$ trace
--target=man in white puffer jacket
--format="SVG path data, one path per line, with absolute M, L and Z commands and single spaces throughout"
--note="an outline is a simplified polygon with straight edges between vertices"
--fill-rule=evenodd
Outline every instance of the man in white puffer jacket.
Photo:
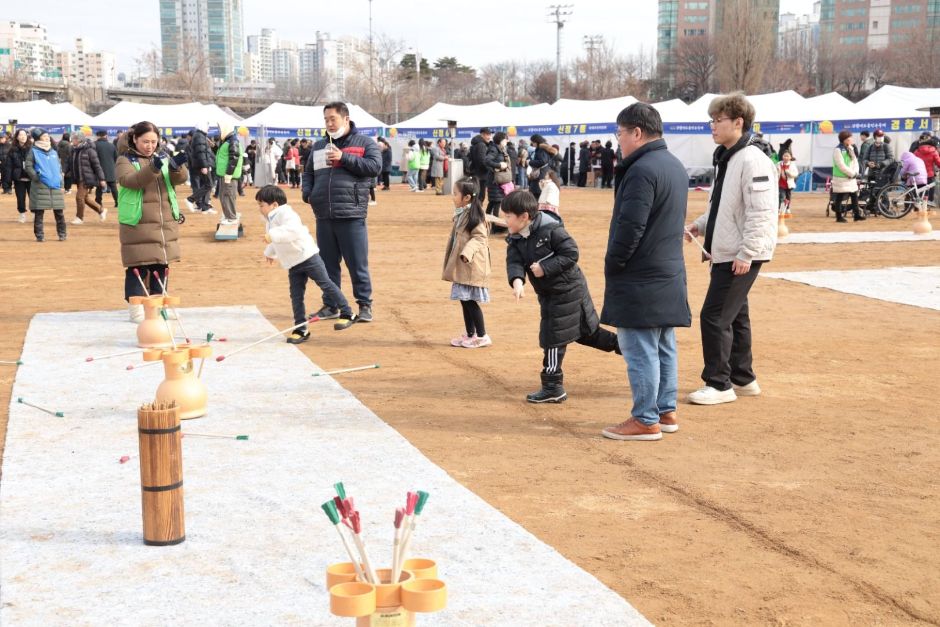
M 260 211 L 266 220 L 266 232 L 263 239 L 268 243 L 263 254 L 270 265 L 276 261 L 288 271 L 290 293 L 295 324 L 299 325 L 307 320 L 304 298 L 308 279 L 313 280 L 320 288 L 325 296 L 337 304 L 340 311 L 340 319 L 333 328 L 342 325 L 344 329 L 353 317 L 352 310 L 340 289 L 329 277 L 324 263 L 319 254 L 319 250 L 311 234 L 298 215 L 288 204 L 284 191 L 275 185 L 266 185 L 257 192 L 256 197 Z M 298 326 L 287 339 L 288 343 L 297 344 L 307 341 L 310 335 L 305 326 Z
M 715 153 L 716 176 L 709 199 L 709 211 L 689 225 L 687 239 L 701 234 L 705 236 L 705 250 L 710 253 L 711 279 L 700 316 L 704 363 L 702 377 L 706 385 L 688 396 L 692 404 L 717 404 L 735 401 L 738 396 L 755 396 L 761 393 L 752 367 L 751 334 L 747 296 L 763 263 L 772 259 L 777 237 L 777 172 L 774 164 L 764 151 L 755 144 L 750 132 L 756 111 L 742 93 L 716 97 L 709 106 L 713 139 L 719 146 Z

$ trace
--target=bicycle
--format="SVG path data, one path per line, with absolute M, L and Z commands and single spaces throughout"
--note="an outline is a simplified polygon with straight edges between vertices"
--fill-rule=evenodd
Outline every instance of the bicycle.
M 878 211 L 887 218 L 900 219 L 919 207 L 927 205 L 927 192 L 938 184 L 934 181 L 922 186 L 918 186 L 909 179 L 908 184 L 900 183 L 891 184 L 880 191 L 876 203 Z

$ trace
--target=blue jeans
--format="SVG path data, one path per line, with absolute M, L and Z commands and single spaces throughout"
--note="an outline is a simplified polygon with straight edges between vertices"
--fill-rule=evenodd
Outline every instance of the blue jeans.
M 660 414 L 676 410 L 678 390 L 678 370 L 675 331 L 672 327 L 660 328 L 617 328 L 618 342 L 628 367 L 628 376 L 633 397 L 632 417 L 646 425 L 658 424 Z
M 412 191 L 418 188 L 418 183 L 417 178 L 418 174 L 418 170 L 409 169 L 407 172 L 406 179 Z

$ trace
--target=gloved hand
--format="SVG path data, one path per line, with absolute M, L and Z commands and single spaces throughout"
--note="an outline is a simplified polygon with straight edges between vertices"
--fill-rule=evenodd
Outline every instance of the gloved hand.
M 154 170 L 158 171 L 162 170 L 163 164 L 166 157 L 165 153 L 157 154 L 155 153 L 152 157 L 152 166 Z
M 227 184 L 231 183 L 232 179 L 232 175 L 225 175 L 223 178 L 224 182 Z
M 183 150 L 178 152 L 174 155 L 170 157 L 169 164 L 169 168 L 172 170 L 177 171 L 183 166 L 187 164 L 188 160 L 188 156 L 185 150 Z

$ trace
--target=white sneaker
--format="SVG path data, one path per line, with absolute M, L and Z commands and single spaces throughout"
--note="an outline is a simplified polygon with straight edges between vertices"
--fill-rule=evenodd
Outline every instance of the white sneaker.
M 101 222 L 105 222 L 108 213 L 107 209 L 102 208 L 102 211 L 99 217 Z
M 18 217 L 18 222 L 21 223 L 25 223 L 26 221 L 26 213 L 24 212 L 25 213 L 20 213 Z
M 144 309 L 143 305 L 139 304 L 138 305 L 132 304 L 128 305 L 129 318 L 130 322 L 135 323 L 141 323 L 144 319 Z
M 742 386 L 734 385 L 733 388 L 735 391 L 737 396 L 747 397 L 752 396 L 757 396 L 761 394 L 761 389 L 756 380 L 756 379 L 746 385 Z
M 232 220 L 227 218 L 223 218 L 220 220 L 220 224 L 225 225 L 237 224 L 237 220 Z
M 240 212 L 236 212 L 236 221 L 238 221 L 240 222 L 242 215 Z
M 196 208 L 194 204 L 190 201 L 187 199 L 188 200 L 185 200 L 188 210 L 192 213 L 196 213 Z
M 700 405 L 711 405 L 732 402 L 738 399 L 733 388 L 724 391 L 720 391 L 710 386 L 704 386 L 704 387 L 689 394 L 688 399 L 690 403 Z
M 377 202 L 375 201 L 371 201 L 368 203 L 370 206 L 374 206 L 377 205 Z
M 83 224 L 83 220 L 77 217 L 70 222 L 70 224 L 75 225 L 79 225 Z
M 208 215 L 212 215 L 217 214 L 217 211 L 210 207 L 210 208 L 204 211 L 203 213 Z

